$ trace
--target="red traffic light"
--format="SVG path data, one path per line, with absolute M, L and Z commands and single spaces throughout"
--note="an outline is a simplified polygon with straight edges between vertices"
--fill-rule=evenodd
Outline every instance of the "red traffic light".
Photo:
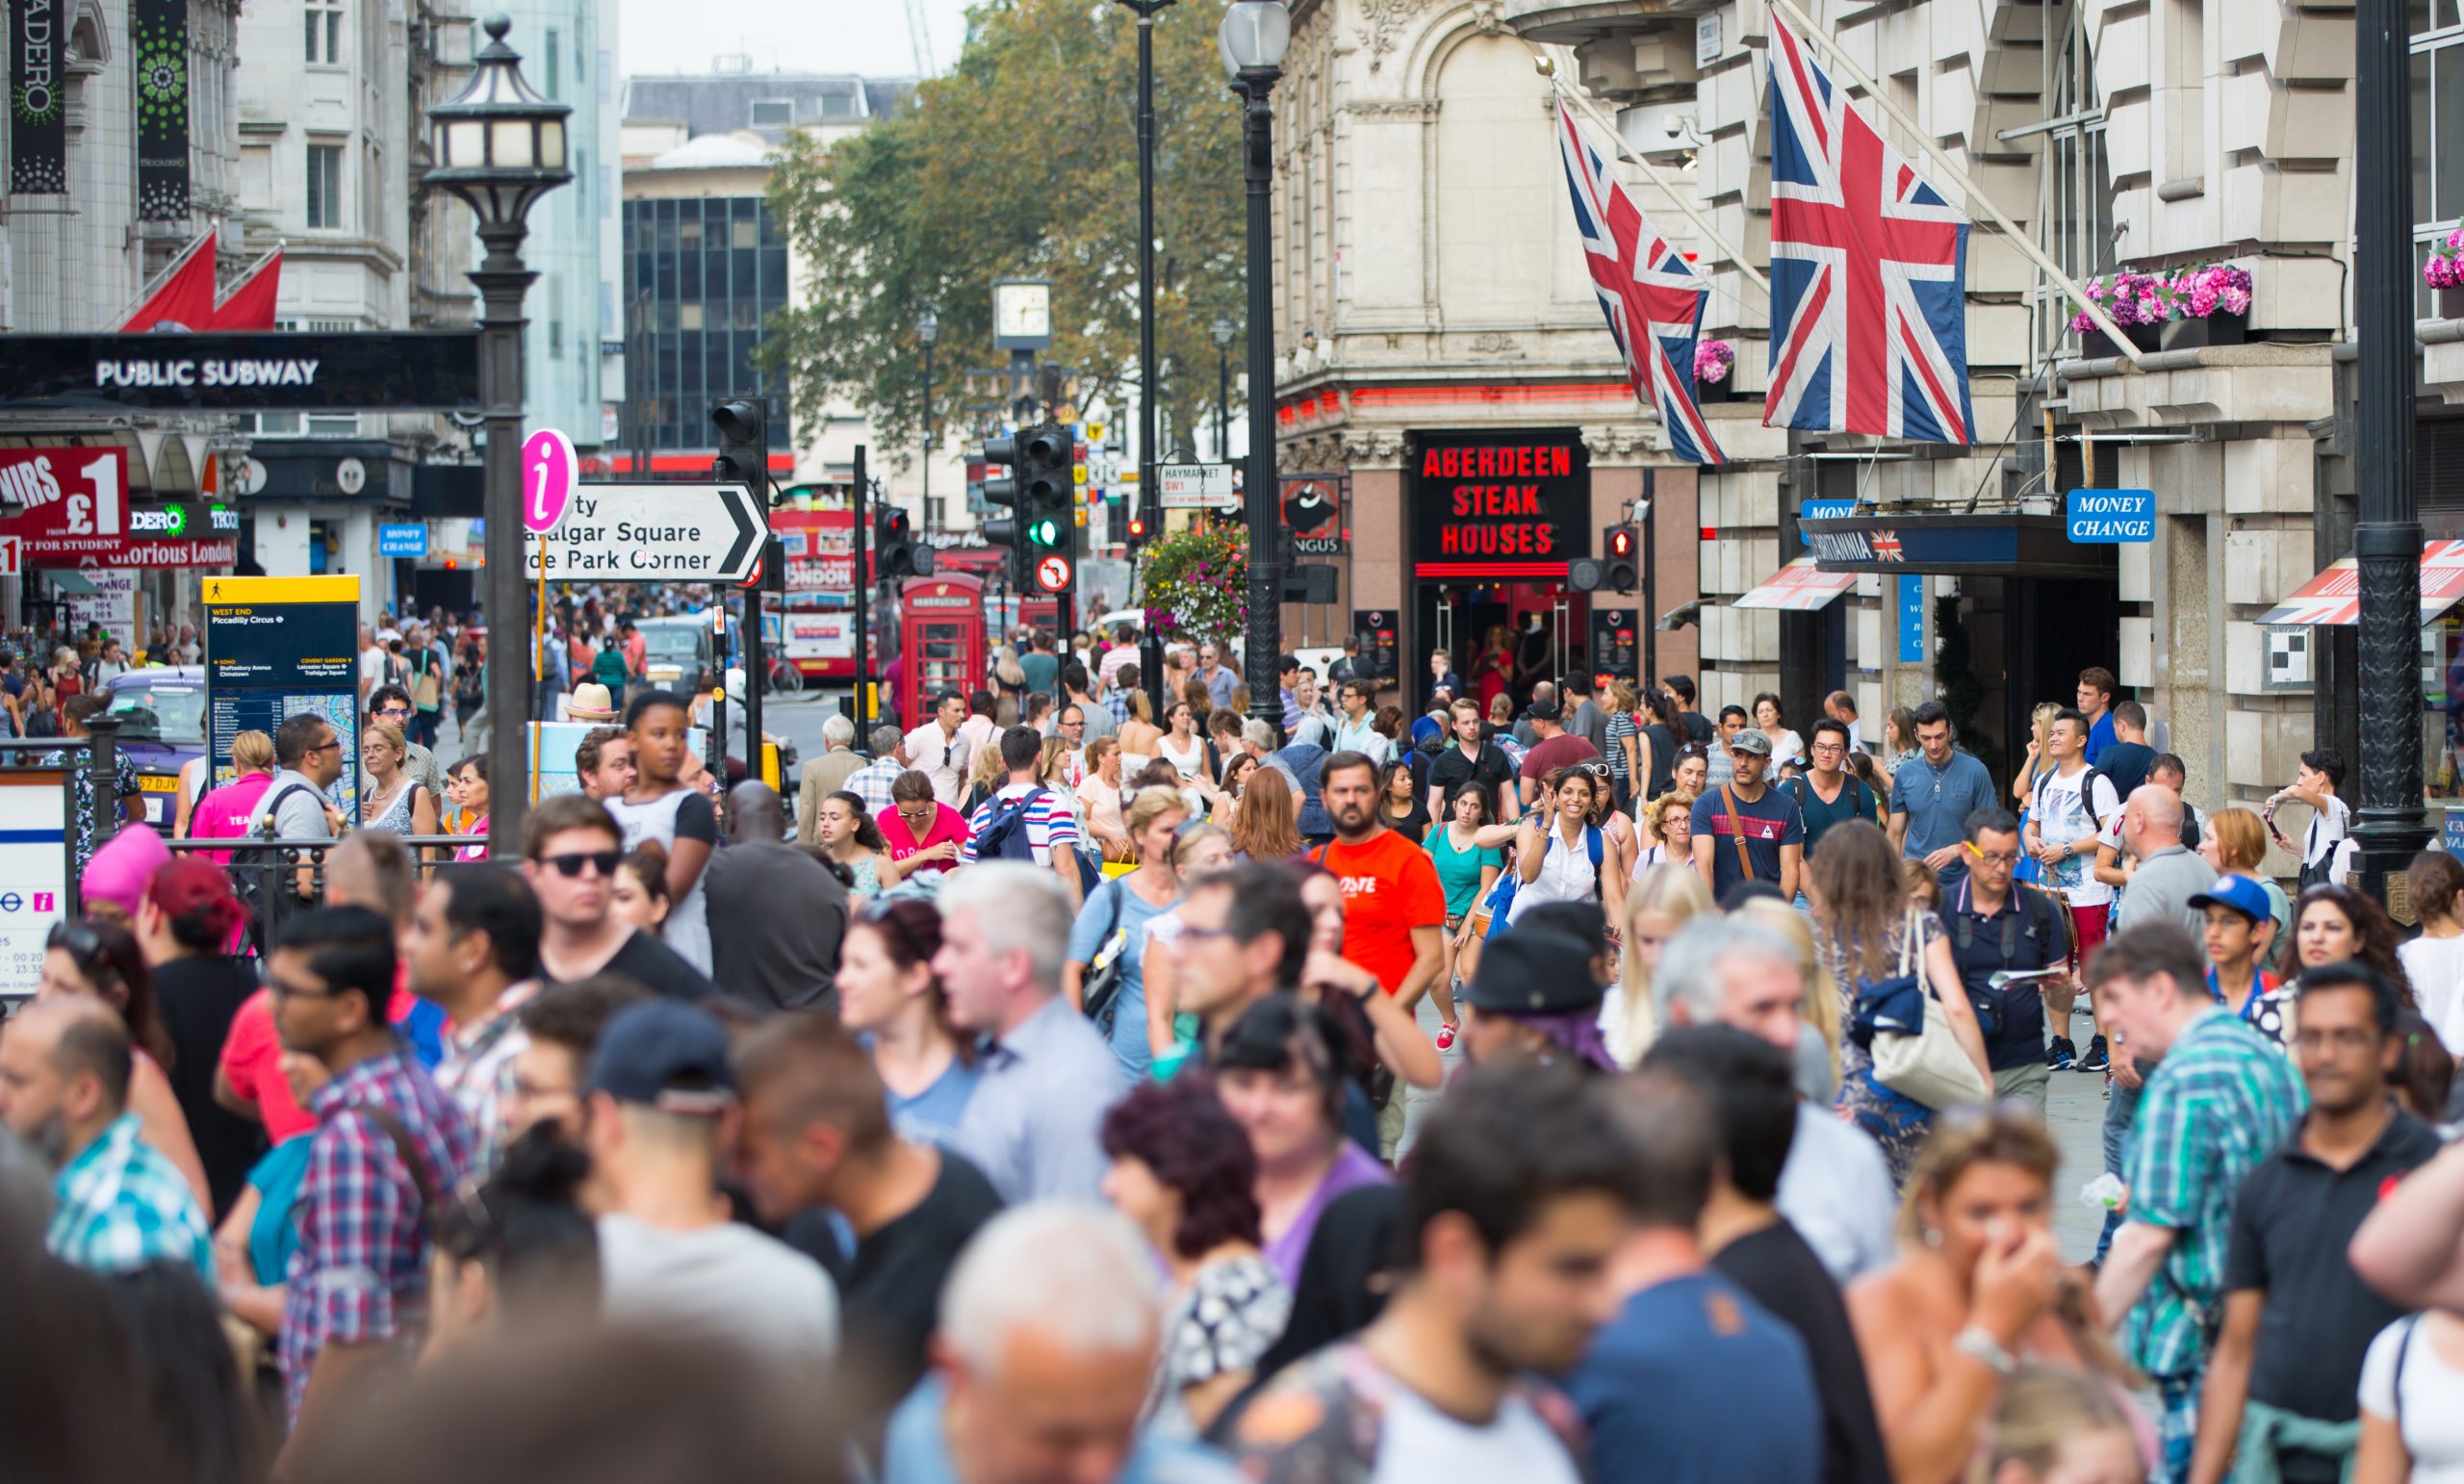
M 1145 524 L 1142 519 L 1134 517 L 1128 522 L 1128 534 L 1132 540 L 1142 539 L 1145 533 Z
M 1634 532 L 1629 527 L 1613 527 L 1610 534 L 1609 554 L 1614 557 L 1629 557 L 1634 553 Z

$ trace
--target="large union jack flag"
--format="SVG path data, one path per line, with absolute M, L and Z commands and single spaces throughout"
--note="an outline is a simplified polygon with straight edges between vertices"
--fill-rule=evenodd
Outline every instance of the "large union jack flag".
M 1809 55 L 1801 38 L 1775 15 L 1770 20 L 1772 162 L 1770 372 L 1764 424 L 1961 444 L 1974 441 L 1964 338 L 1964 257 L 1969 220 L 1921 179 Z
M 1557 120 L 1563 164 L 1590 273 L 1610 332 L 1620 349 L 1638 398 L 1656 410 L 1666 428 L 1673 452 L 1694 463 L 1718 464 L 1727 462 L 1696 402 L 1692 371 L 1701 315 L 1709 290 L 1683 257 L 1654 230 L 1600 154 L 1586 144 L 1569 109 L 1559 100 Z

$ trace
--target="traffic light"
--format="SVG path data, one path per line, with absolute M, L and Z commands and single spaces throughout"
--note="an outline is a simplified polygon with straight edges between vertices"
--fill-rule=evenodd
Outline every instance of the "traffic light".
M 985 520 L 980 529 L 988 545 L 1009 548 L 1010 585 L 1014 591 L 1023 590 L 1028 583 L 1027 545 L 1022 527 L 1026 509 L 1020 490 L 1021 459 L 1017 437 L 996 434 L 984 440 L 979 455 L 986 469 L 981 488 L 988 506 L 1007 507 L 1017 512 L 1018 516 Z
M 1639 584 L 1639 551 L 1638 529 L 1634 525 L 1615 525 L 1604 528 L 1603 547 L 1605 557 L 1605 573 L 1603 585 L 1607 589 L 1623 593 L 1634 592 Z
M 1074 447 L 1066 429 L 1047 422 L 1028 431 L 1016 441 L 1016 501 L 1023 526 L 1026 569 L 1030 576 L 1029 589 L 1055 594 L 1070 586 L 1075 568 L 1076 541 Z
M 737 397 L 713 405 L 709 417 L 718 434 L 718 451 L 712 467 L 712 476 L 719 481 L 745 483 L 766 501 L 768 452 L 766 430 L 766 408 L 760 399 Z
M 935 552 L 932 547 L 914 540 L 910 514 L 901 507 L 886 505 L 876 509 L 873 535 L 876 570 L 882 579 L 931 576 L 935 570 Z

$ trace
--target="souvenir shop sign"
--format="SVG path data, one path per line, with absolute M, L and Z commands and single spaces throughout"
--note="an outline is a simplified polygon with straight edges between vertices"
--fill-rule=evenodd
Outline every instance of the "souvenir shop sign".
M 1405 472 L 1413 523 L 1415 572 L 1420 578 L 1564 579 L 1569 558 L 1590 554 L 1588 454 L 1576 428 L 1553 429 L 1415 433 L 1407 442 Z
M 237 518 L 227 507 L 198 503 L 138 507 L 129 503 L 127 449 L 97 447 L 0 449 L 0 536 L 18 540 L 21 566 L 28 569 L 92 567 L 149 569 L 231 566 L 238 560 Z

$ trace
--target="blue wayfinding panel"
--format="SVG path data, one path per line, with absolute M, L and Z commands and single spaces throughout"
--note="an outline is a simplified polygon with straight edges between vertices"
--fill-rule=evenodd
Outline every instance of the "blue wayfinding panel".
M 424 524 L 409 523 L 405 524 L 381 524 L 379 529 L 379 554 L 384 557 L 422 558 L 427 554 L 427 529 Z
M 1897 598 L 1900 613 L 1898 636 L 1898 658 L 1900 663 L 1922 663 L 1926 657 L 1924 620 L 1926 582 L 1921 575 L 1897 576 Z
M 2066 525 L 2069 541 L 2080 544 L 2139 544 L 2152 541 L 2155 511 L 2154 492 L 2144 489 L 2082 489 L 2069 491 L 2066 499 Z

